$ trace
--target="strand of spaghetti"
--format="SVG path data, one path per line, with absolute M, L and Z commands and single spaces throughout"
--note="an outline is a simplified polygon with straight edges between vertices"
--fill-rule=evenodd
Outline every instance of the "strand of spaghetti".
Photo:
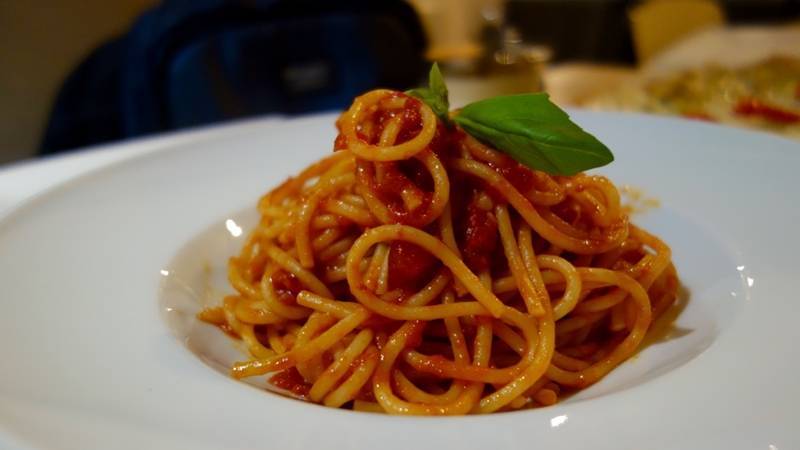
M 558 401 L 557 395 L 554 391 L 546 388 L 543 388 L 535 393 L 533 399 L 537 402 L 543 406 L 549 406 L 554 404 Z
M 276 246 L 271 245 L 267 247 L 266 251 L 270 258 L 279 266 L 296 277 L 310 290 L 323 296 L 329 297 L 333 297 L 330 291 L 324 283 L 320 280 L 311 272 L 302 267 L 298 262 L 287 253 Z
M 470 364 L 469 350 L 458 318 L 452 317 L 443 319 L 451 346 L 451 349 L 456 363 L 464 365 Z M 443 304 L 450 304 L 455 302 L 455 297 L 452 291 L 448 290 L 442 297 Z
M 545 305 L 546 312 L 545 316 L 539 319 L 539 337 L 534 359 L 518 377 L 493 393 L 482 398 L 474 412 L 479 413 L 488 413 L 496 411 L 526 392 L 533 384 L 543 376 L 548 369 L 555 347 L 555 329 L 550 304 Z
M 671 263 L 671 249 L 662 241 L 655 236 L 638 227 L 631 225 L 631 234 L 642 243 L 651 247 L 656 251 L 656 255 L 651 261 L 650 266 L 644 270 L 645 274 L 636 278 L 645 290 L 649 289 L 652 284 Z
M 297 176 L 291 177 L 274 189 L 260 198 L 258 206 L 258 210 L 262 213 L 271 205 L 279 204 L 289 196 L 298 193 L 309 180 L 319 176 L 325 172 L 329 172 L 332 167 L 344 160 L 353 159 L 352 153 L 348 151 L 337 152 L 313 164 L 305 169 Z
M 344 218 L 363 227 L 373 226 L 378 222 L 369 210 L 343 201 L 338 199 L 327 199 L 323 205 L 323 211 L 334 214 L 340 217 Z
M 359 304 L 351 302 L 342 302 L 323 297 L 308 291 L 301 291 L 297 297 L 298 304 L 302 305 L 315 310 L 333 315 L 338 318 L 345 317 L 361 307 Z M 436 299 L 440 292 L 446 287 L 450 280 L 450 276 L 445 272 L 441 271 L 424 287 L 412 296 L 405 300 L 405 304 L 412 306 L 423 306 Z
M 591 176 L 583 174 L 578 174 L 569 179 L 565 186 L 569 196 L 581 205 L 586 212 L 590 215 L 594 222 L 603 227 L 611 226 L 620 215 L 621 210 L 619 194 L 616 188 L 611 184 L 609 180 L 601 176 Z M 601 195 L 603 201 L 601 201 L 592 194 L 593 190 Z
M 468 387 L 467 383 L 454 380 L 447 391 L 441 394 L 431 394 L 420 389 L 409 380 L 401 370 L 395 369 L 393 373 L 394 379 L 394 386 L 398 393 L 405 399 L 416 403 L 443 404 L 451 403 Z M 458 318 L 451 317 L 443 319 L 455 361 L 462 365 L 469 365 L 470 361 L 469 352 Z M 452 291 L 449 290 L 442 295 L 442 302 L 446 304 L 454 303 L 455 297 Z
M 327 314 L 312 313 L 304 324 L 298 329 L 292 346 L 292 350 L 305 346 L 315 337 L 328 327 L 335 323 L 335 318 Z M 321 357 L 313 357 L 306 361 L 296 361 L 295 367 L 307 383 L 313 383 L 323 371 Z
M 247 300 L 238 302 L 234 309 L 234 314 L 237 319 L 242 322 L 254 325 L 258 325 L 275 324 L 283 322 L 285 319 L 271 311 L 267 305 L 262 300 L 249 298 Z
M 523 395 L 530 397 L 534 395 L 535 393 L 549 385 L 552 386 L 558 386 L 553 383 L 545 376 L 543 376 L 536 381 Z
M 501 165 L 506 164 L 507 160 L 502 153 L 496 151 L 485 145 L 475 138 L 468 134 L 466 134 L 464 139 L 461 142 L 463 146 L 469 153 L 472 157 L 478 160 L 495 164 L 496 165 Z
M 329 213 L 322 213 L 314 216 L 311 223 L 311 228 L 315 230 L 331 228 L 332 227 L 337 227 L 345 225 L 349 223 L 348 220 L 340 216 Z M 283 214 L 285 215 L 288 213 L 284 210 Z
M 580 239 L 564 234 L 542 218 L 538 211 L 533 206 L 507 179 L 488 166 L 473 160 L 459 159 L 454 159 L 450 163 L 455 169 L 472 175 L 481 179 L 502 194 L 536 232 L 550 242 L 555 244 L 564 249 L 580 254 L 601 253 L 618 245 L 627 236 L 628 230 L 627 222 L 623 219 L 605 232 L 603 238 L 592 238 Z
M 388 340 L 381 350 L 381 356 L 373 377 L 373 393 L 378 403 L 390 414 L 421 415 L 455 415 L 467 413 L 478 399 L 482 390 L 482 384 L 472 384 L 466 389 L 451 403 L 437 405 L 427 404 L 418 404 L 405 401 L 393 394 L 391 387 L 390 374 L 395 361 L 402 350 L 410 340 L 418 339 L 424 328 L 426 322 L 418 321 L 408 321 L 403 324 Z
M 582 302 L 575 310 L 578 314 L 596 313 L 610 309 L 616 306 L 626 298 L 628 294 L 625 290 L 617 288 L 606 294 L 593 297 Z
M 501 241 L 509 267 L 517 283 L 521 295 L 525 303 L 529 313 L 535 317 L 539 317 L 543 316 L 545 312 L 542 305 L 543 301 L 540 296 L 547 295 L 544 286 L 539 290 L 535 287 L 531 274 L 524 264 L 518 249 L 511 223 L 508 210 L 505 205 L 497 205 L 495 208 L 495 215 L 497 219 Z
M 641 247 L 641 243 L 633 237 L 632 233 L 629 233 L 628 238 L 617 247 L 609 251 L 599 255 L 595 261 L 595 266 L 602 268 L 613 269 L 613 265 L 619 261 L 625 253 L 638 251 Z
M 317 183 L 313 192 L 302 205 L 297 214 L 295 230 L 295 244 L 300 261 L 303 267 L 309 268 L 314 266 L 313 252 L 311 245 L 310 230 L 310 226 L 313 216 L 317 209 L 321 200 L 326 197 L 331 195 L 338 190 L 353 184 L 356 176 L 352 173 L 345 173 L 334 176 L 323 176 Z
M 570 372 L 551 365 L 547 372 L 549 378 L 563 385 L 582 388 L 594 383 L 611 370 L 633 354 L 643 338 L 650 324 L 651 318 L 650 302 L 646 292 L 638 282 L 626 274 L 605 269 L 591 268 L 579 268 L 578 270 L 584 280 L 593 280 L 616 285 L 627 291 L 637 307 L 637 315 L 635 325 L 626 338 L 603 359 L 587 368 L 576 372 Z
M 553 205 L 562 201 L 566 194 L 563 188 L 557 183 L 550 176 L 543 172 L 533 171 L 534 179 L 541 184 L 545 184 L 551 189 L 544 191 L 537 191 L 534 189 L 523 194 L 533 203 L 539 205 Z M 470 135 L 467 134 L 463 142 L 468 151 L 471 156 L 480 161 L 492 163 L 499 166 L 507 166 L 511 164 L 517 164 L 507 156 L 488 147 Z
M 552 364 L 566 370 L 574 371 L 578 371 L 583 370 L 591 365 L 589 362 L 579 359 L 568 356 L 556 351 L 553 356 Z
M 312 248 L 314 252 L 320 252 L 326 248 L 339 238 L 342 234 L 342 230 L 339 228 L 329 228 L 324 230 L 312 240 Z
M 451 277 L 446 270 L 440 270 L 433 279 L 417 292 L 403 301 L 404 305 L 413 307 L 416 306 L 424 306 L 435 300 L 448 284 L 451 279 Z M 453 302 L 444 302 L 448 304 Z
M 418 206 L 415 210 L 409 210 L 401 212 L 391 208 L 384 204 L 377 192 L 376 169 L 382 167 L 379 163 L 374 164 L 363 161 L 358 162 L 356 171 L 358 182 L 356 190 L 364 199 L 367 206 L 371 213 L 382 223 L 391 223 L 402 222 L 411 224 L 415 226 L 422 227 L 427 225 L 439 217 L 449 201 L 450 193 L 450 184 L 446 168 L 436 154 L 428 149 L 424 149 L 414 156 L 425 168 L 429 173 L 433 182 L 433 191 L 427 204 Z
M 625 307 L 623 303 L 618 303 L 611 308 L 611 319 L 609 325 L 609 329 L 613 332 L 618 332 L 624 330 L 626 326 L 625 319 Z M 594 313 L 602 318 L 602 312 Z
M 245 279 L 242 273 L 239 258 L 234 257 L 229 259 L 228 270 L 228 279 L 231 284 L 231 286 L 244 296 L 252 298 L 258 298 L 260 294 L 259 294 L 258 289 Z
M 297 297 L 297 303 L 323 313 L 329 314 L 339 319 L 342 319 L 362 308 L 358 303 L 337 301 L 317 295 L 309 291 L 301 291 Z
M 671 249 L 657 238 L 635 226 L 631 226 L 631 235 L 639 241 L 647 244 L 656 250 L 656 255 L 647 255 L 627 272 L 633 276 L 639 275 L 637 280 L 645 290 L 649 289 L 655 280 L 670 265 Z M 582 303 L 577 311 L 582 313 L 599 311 L 614 307 L 627 298 L 627 292 L 621 289 L 617 289 L 611 293 L 593 298 Z M 623 306 L 615 313 L 615 319 L 612 324 L 613 329 L 622 329 L 622 316 Z
M 533 246 L 532 240 L 531 229 L 527 223 L 523 222 L 519 227 L 518 231 L 517 240 L 522 261 L 529 274 L 534 288 L 538 296 L 550 298 L 546 287 Z M 540 304 L 544 302 L 540 301 Z
M 456 241 L 453 228 L 451 207 L 449 202 L 448 202 L 438 220 L 439 229 L 441 240 L 461 259 L 461 254 Z M 467 291 L 460 282 L 456 279 L 454 283 L 454 289 L 459 297 L 463 296 Z
M 311 311 L 301 306 L 283 304 L 278 298 L 277 292 L 275 291 L 273 278 L 278 270 L 276 265 L 269 264 L 265 270 L 261 280 L 261 296 L 265 304 L 272 313 L 281 317 L 292 320 L 296 320 L 303 319 L 311 314 Z
M 460 381 L 453 381 L 447 391 L 440 394 L 432 394 L 421 389 L 406 377 L 401 370 L 395 369 L 392 374 L 394 383 L 393 386 L 400 397 L 409 402 L 423 404 L 441 405 L 451 403 L 457 399 L 468 385 L 467 383 Z
M 264 346 L 255 335 L 254 326 L 249 324 L 243 324 L 240 330 L 240 336 L 247 346 L 249 352 L 254 356 L 258 358 L 266 358 L 275 355 L 275 351 Z
M 566 195 L 566 194 L 559 184 L 553 180 L 551 176 L 545 173 L 537 171 L 534 171 L 534 179 L 538 185 L 545 185 L 546 190 L 537 190 L 534 188 L 524 194 L 534 205 L 549 206 L 555 205 L 563 201 Z
M 363 386 L 368 383 L 378 364 L 379 355 L 376 348 L 373 346 L 365 352 L 365 356 L 360 364 L 354 369 L 352 374 L 333 391 L 324 398 L 323 404 L 332 407 L 339 407 L 355 398 L 359 393 Z
M 230 295 L 223 298 L 223 313 L 225 317 L 227 325 L 229 326 L 232 331 L 239 335 L 242 327 L 242 322 L 238 320 L 235 313 L 235 309 L 239 302 L 243 297 L 232 295 Z
M 362 197 L 352 193 L 346 193 L 341 196 L 341 200 L 347 203 L 357 207 L 362 208 L 366 207 L 366 203 Z
M 405 293 L 402 288 L 397 288 L 390 291 L 384 292 L 386 293 L 380 295 L 381 300 L 386 302 L 393 303 L 402 303 L 404 300 Z
M 279 370 L 283 370 L 310 359 L 331 347 L 339 340 L 356 328 L 370 315 L 366 309 L 360 309 L 335 324 L 321 334 L 304 345 L 295 347 L 288 353 L 269 358 L 236 363 L 230 373 L 236 378 L 240 378 L 259 375 Z
M 376 245 L 372 255 L 369 260 L 367 268 L 364 275 L 364 284 L 368 289 L 375 290 L 377 286 L 378 282 L 379 273 L 383 265 L 389 254 L 389 245 L 382 243 Z
M 504 277 L 499 278 L 493 281 L 492 288 L 493 292 L 497 295 L 509 293 L 517 291 L 516 281 L 512 274 Z
M 495 320 L 493 326 L 494 334 L 514 351 L 518 354 L 523 354 L 527 347 L 527 343 L 524 338 L 515 332 L 511 327 L 501 320 Z
M 328 262 L 340 256 L 345 254 L 357 237 L 353 236 L 347 236 L 335 242 L 317 254 L 317 259 L 322 262 Z
M 359 163 L 356 170 L 357 178 L 359 181 L 355 188 L 357 193 L 363 197 L 370 212 L 382 223 L 391 223 L 393 219 L 388 207 L 379 199 L 376 192 L 369 188 L 369 169 L 366 163 Z
M 283 342 L 282 337 L 278 333 L 277 327 L 267 327 L 267 336 L 268 342 L 271 348 L 277 353 L 285 353 L 287 350 L 286 346 Z
M 653 317 L 656 318 L 660 317 L 673 303 L 677 298 L 677 294 L 679 282 L 676 269 L 671 262 L 662 274 L 664 286 L 663 293 L 656 298 L 658 299 L 653 306 Z
M 201 310 L 197 315 L 198 319 L 211 324 L 219 326 L 226 324 L 223 308 L 219 306 L 215 307 L 207 307 Z
M 343 377 L 357 357 L 362 354 L 372 341 L 373 337 L 373 332 L 369 329 L 362 329 L 333 363 L 328 366 L 325 371 L 312 386 L 308 394 L 310 399 L 319 403 L 326 396 L 339 380 Z
M 376 294 L 383 296 L 389 292 L 389 259 L 390 255 L 388 251 L 386 255 L 383 259 L 379 271 L 377 281 L 377 285 L 375 289 Z
M 385 412 L 379 404 L 375 402 L 367 401 L 356 399 L 353 403 L 353 410 L 363 412 L 384 414 Z
M 554 302 L 553 307 L 554 320 L 558 321 L 574 310 L 579 300 L 583 285 L 583 281 L 575 267 L 565 259 L 557 256 L 547 255 L 540 255 L 536 257 L 538 265 L 541 269 L 550 269 L 556 271 L 562 276 L 566 283 L 565 290 L 561 298 Z
M 518 376 L 499 389 L 481 399 L 473 412 L 480 413 L 487 413 L 496 411 L 511 403 L 516 399 L 525 395 L 527 391 L 541 379 L 548 367 L 555 349 L 555 323 L 549 297 L 545 294 L 542 298 L 545 314 L 538 318 L 538 336 L 527 334 L 526 328 L 519 326 L 527 342 L 526 348 L 530 354 L 532 348 L 534 357 Z M 534 255 L 531 247 L 527 252 L 530 256 Z M 509 314 L 509 319 L 513 318 L 513 314 Z
M 543 220 L 551 225 L 554 229 L 563 234 L 569 236 L 578 241 L 586 240 L 592 238 L 592 234 L 596 234 L 596 228 L 586 229 L 576 226 L 570 221 L 566 220 L 549 208 L 538 208 L 537 211 Z M 576 259 L 576 265 L 587 265 L 591 260 L 591 256 L 597 253 L 582 252 Z M 567 201 L 563 202 L 565 208 L 575 211 L 582 211 L 579 206 L 571 199 Z M 579 258 L 583 258 L 583 262 L 579 262 Z M 608 248 L 613 248 L 617 245 L 613 245 Z
M 407 211 L 413 211 L 422 206 L 424 199 L 424 192 L 414 185 L 409 183 L 401 187 L 399 194 L 404 206 Z
M 397 95 L 390 91 L 384 90 L 374 90 L 356 98 L 349 110 L 342 115 L 339 122 L 343 136 L 345 136 L 349 150 L 362 159 L 369 161 L 396 161 L 410 158 L 425 148 L 433 138 L 436 131 L 437 123 L 436 116 L 430 108 L 422 102 L 418 102 L 422 123 L 422 127 L 417 135 L 404 143 L 391 146 L 383 146 L 371 145 L 363 141 L 358 135 L 357 126 L 376 104 L 384 98 Z
M 670 263 L 671 251 L 662 241 L 637 227 L 631 225 L 631 236 L 638 242 L 646 243 L 656 250 L 656 255 L 646 255 L 635 265 L 626 272 L 635 277 L 646 291 L 667 267 Z M 584 302 L 577 308 L 577 312 L 581 313 L 596 312 L 612 308 L 619 304 L 627 298 L 627 292 L 621 289 L 617 289 L 610 293 L 593 298 Z M 623 328 L 622 312 L 624 308 L 615 311 L 612 329 L 618 330 Z
M 401 123 L 403 119 L 403 117 L 399 115 L 391 118 L 384 123 L 384 127 L 379 139 L 378 145 L 381 147 L 389 147 L 394 145 L 397 136 L 400 130 Z
M 492 356 L 493 332 L 493 321 L 488 318 L 483 317 L 479 317 L 475 319 L 477 323 L 477 327 L 473 344 L 474 353 L 473 362 L 474 366 L 480 368 L 487 368 L 490 364 Z M 470 403 L 472 404 L 471 411 L 478 407 L 480 396 L 484 392 L 485 383 L 481 382 L 475 382 L 470 385 L 471 388 L 476 390 L 476 398 Z M 512 310 L 510 307 L 508 310 Z
M 505 307 L 501 301 L 483 285 L 458 256 L 453 253 L 444 243 L 424 231 L 404 225 L 384 225 L 366 231 L 358 238 L 349 251 L 346 264 L 348 283 L 351 291 L 358 301 L 371 310 L 395 320 L 430 320 L 461 315 L 484 315 L 486 310 L 495 317 L 500 317 Z M 412 307 L 386 304 L 382 302 L 371 292 L 364 287 L 358 265 L 370 248 L 377 243 L 392 240 L 402 240 L 416 244 L 440 259 L 462 283 L 478 302 L 462 302 L 449 305 L 437 305 L 422 307 Z
M 426 214 L 429 218 L 425 222 L 425 226 L 440 216 L 450 199 L 450 183 L 446 168 L 436 154 L 432 151 L 426 149 L 418 154 L 416 157 L 429 172 L 433 183 L 433 193 Z
M 324 269 L 323 276 L 324 281 L 328 283 L 336 283 L 340 281 L 346 280 L 346 270 L 343 263 L 329 266 Z
M 602 310 L 601 312 L 589 313 L 584 314 L 562 319 L 558 322 L 556 331 L 558 336 L 561 336 L 579 329 L 587 327 L 603 319 L 606 316 Z
M 511 381 L 536 360 L 537 329 L 532 318 L 510 307 L 506 307 L 502 318 L 520 329 L 523 333 L 526 351 L 515 365 L 503 368 L 480 367 L 476 365 L 465 365 L 438 355 L 430 356 L 411 350 L 406 351 L 403 355 L 405 362 L 417 371 L 449 378 L 488 383 L 507 383 Z M 484 327 L 490 326 L 491 322 L 484 323 Z

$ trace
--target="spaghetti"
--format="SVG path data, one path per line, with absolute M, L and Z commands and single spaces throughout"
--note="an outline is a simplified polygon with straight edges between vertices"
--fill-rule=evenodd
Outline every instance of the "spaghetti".
M 652 322 L 675 301 L 678 281 L 667 244 L 629 222 L 613 183 L 595 175 L 552 176 L 523 166 L 458 129 L 445 127 L 424 102 L 394 91 L 377 90 L 358 97 L 337 123 L 340 132 L 334 144 L 335 152 L 263 196 L 258 205 L 262 220 L 249 236 L 240 254 L 229 261 L 229 279 L 237 294 L 226 297 L 221 306 L 203 310 L 198 317 L 244 340 L 251 359 L 235 364 L 230 372 L 237 378 L 269 375 L 271 383 L 310 401 L 330 406 L 402 414 L 432 415 L 482 413 L 550 405 L 567 393 L 593 384 L 637 351 Z

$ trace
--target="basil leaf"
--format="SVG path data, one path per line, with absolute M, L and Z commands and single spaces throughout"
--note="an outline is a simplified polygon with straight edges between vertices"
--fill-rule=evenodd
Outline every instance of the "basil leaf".
M 413 89 L 405 92 L 408 94 L 415 97 L 423 101 L 430 107 L 440 120 L 446 124 L 450 125 L 449 114 L 449 105 L 448 92 L 444 80 L 437 63 L 433 63 L 429 73 L 429 86 L 427 87 Z
M 496 97 L 472 103 L 464 107 L 453 120 L 468 133 L 483 142 L 509 155 L 517 161 L 531 168 L 556 175 L 573 175 L 579 172 L 608 164 L 614 159 L 610 150 L 592 135 L 586 132 L 573 122 L 566 113 L 550 101 L 548 94 L 538 93 Z

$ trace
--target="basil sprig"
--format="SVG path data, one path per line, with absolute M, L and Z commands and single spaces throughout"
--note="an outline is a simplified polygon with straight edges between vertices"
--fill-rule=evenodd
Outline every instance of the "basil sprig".
M 433 63 L 429 73 L 429 87 L 425 87 L 417 88 L 406 91 L 407 94 L 415 97 L 425 102 L 433 111 L 441 121 L 450 126 L 449 113 L 449 104 L 448 91 L 444 80 L 437 63 Z
M 463 130 L 479 140 L 507 154 L 525 166 L 555 175 L 573 175 L 579 172 L 605 165 L 613 161 L 613 154 L 603 143 L 571 121 L 567 113 L 551 102 L 546 93 L 536 93 L 494 97 L 469 104 L 461 109 L 453 119 Z M 435 63 L 430 72 L 430 87 L 413 90 L 411 95 L 415 95 L 427 103 L 444 122 L 449 124 L 447 90 L 438 67 Z
M 607 147 L 572 121 L 566 113 L 549 100 L 549 95 L 542 93 L 494 97 L 469 104 L 463 108 L 454 120 L 463 130 L 478 139 L 506 153 L 519 162 L 531 168 L 557 175 L 573 175 L 579 172 L 608 164 L 613 161 L 613 155 Z

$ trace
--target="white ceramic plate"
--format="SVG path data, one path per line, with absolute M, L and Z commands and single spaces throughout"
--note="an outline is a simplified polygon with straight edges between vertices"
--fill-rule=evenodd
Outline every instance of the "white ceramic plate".
M 191 318 L 202 303 L 213 301 L 227 288 L 221 275 L 227 257 L 236 252 L 254 216 L 249 212 L 264 191 L 331 150 L 334 134 L 332 114 L 295 120 L 268 120 L 221 130 L 216 137 L 103 169 L 48 192 L 14 212 L 0 226 L 0 448 L 85 449 L 223 449 L 378 448 L 383 449 L 451 448 L 468 449 L 507 448 L 677 449 L 696 448 L 788 449 L 800 447 L 800 388 L 796 380 L 800 365 L 796 357 L 800 246 L 796 232 L 800 217 L 795 176 L 800 160 L 800 145 L 777 137 L 694 122 L 620 114 L 574 112 L 574 119 L 613 148 L 617 161 L 601 170 L 619 184 L 630 184 L 659 199 L 662 207 L 635 219 L 670 243 L 684 287 L 679 318 L 661 337 L 598 384 L 554 407 L 486 416 L 446 418 L 395 417 L 330 409 L 293 400 L 231 379 L 220 372 L 238 355 L 233 342 L 214 329 Z

